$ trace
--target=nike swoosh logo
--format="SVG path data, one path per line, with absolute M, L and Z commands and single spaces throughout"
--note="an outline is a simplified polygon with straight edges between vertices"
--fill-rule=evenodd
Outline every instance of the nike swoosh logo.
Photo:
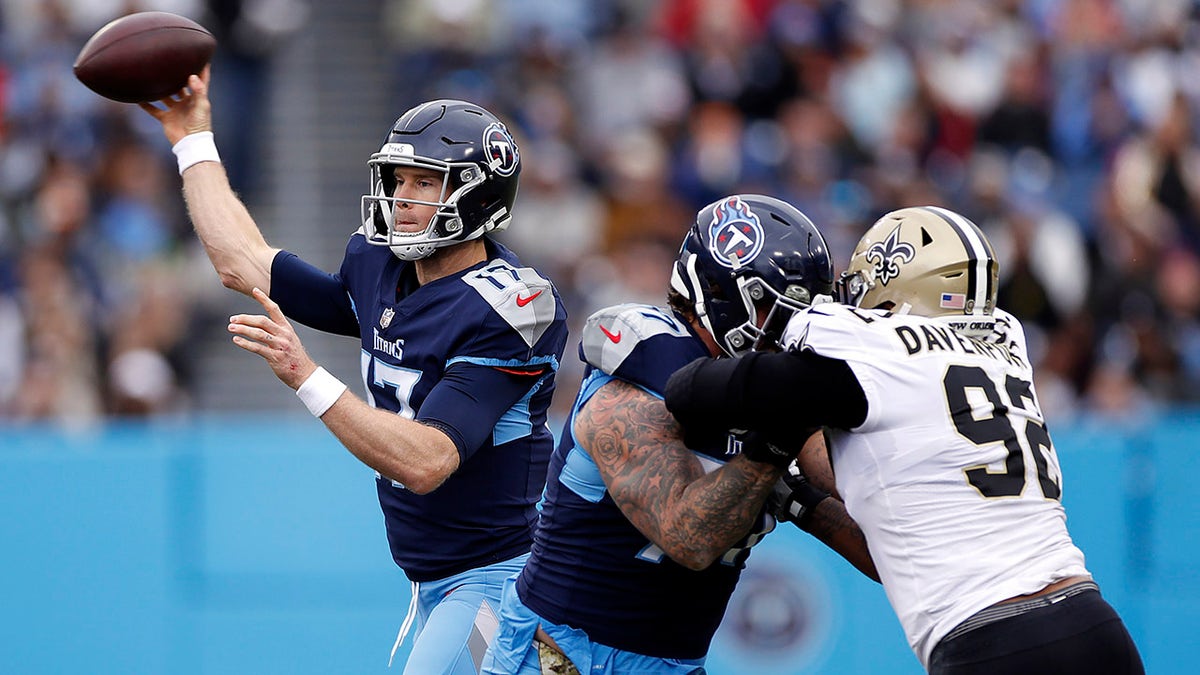
M 527 297 L 522 297 L 519 293 L 516 297 L 516 304 L 520 307 L 524 307 L 535 299 L 542 294 L 543 291 L 539 291 Z
M 614 343 L 619 343 L 621 339 L 621 332 L 619 331 L 614 334 L 610 332 L 601 325 L 599 327 L 602 332 Z

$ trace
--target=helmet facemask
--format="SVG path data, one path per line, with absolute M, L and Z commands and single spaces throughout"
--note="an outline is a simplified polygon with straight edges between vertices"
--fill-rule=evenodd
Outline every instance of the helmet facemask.
M 479 229 L 464 236 L 463 220 L 459 212 L 459 199 L 485 180 L 483 174 L 473 163 L 454 164 L 405 154 L 403 144 L 387 144 L 369 160 L 371 179 L 371 194 L 361 197 L 361 211 L 365 234 L 369 243 L 389 247 L 399 259 L 410 261 L 426 258 L 439 248 L 456 244 L 481 236 L 485 230 Z M 395 166 L 406 166 L 434 171 L 442 176 L 442 187 L 437 202 L 393 197 L 395 184 L 393 173 Z M 396 230 L 394 211 L 399 203 L 437 207 L 424 230 L 405 232 Z
M 743 330 L 748 334 L 755 334 L 751 348 L 756 351 L 781 351 L 783 334 L 791 317 L 798 312 L 811 306 L 832 301 L 832 297 L 824 294 L 812 295 L 810 291 L 802 286 L 791 284 L 787 286 L 782 294 L 776 291 L 759 279 L 752 279 L 750 284 L 746 284 L 746 294 L 754 304 L 755 309 L 760 317 L 765 304 L 765 315 L 757 326 L 743 325 Z M 766 300 L 758 300 L 760 296 Z

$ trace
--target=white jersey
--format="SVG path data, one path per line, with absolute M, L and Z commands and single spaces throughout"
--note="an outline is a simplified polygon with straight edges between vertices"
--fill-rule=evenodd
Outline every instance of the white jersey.
M 816 306 L 793 317 L 783 338 L 786 346 L 846 361 L 857 377 L 867 398 L 868 414 L 862 425 L 850 431 L 831 430 L 831 455 L 839 491 L 849 513 L 862 528 L 887 595 L 920 662 L 927 667 L 931 651 L 945 634 L 972 614 L 998 601 L 1039 590 L 1053 581 L 1087 573 L 1082 552 L 1071 542 L 1060 500 L 1062 475 L 1034 393 L 1023 331 L 1012 315 L 998 311 L 997 333 L 987 341 L 960 336 L 935 319 L 858 309 L 832 303 Z

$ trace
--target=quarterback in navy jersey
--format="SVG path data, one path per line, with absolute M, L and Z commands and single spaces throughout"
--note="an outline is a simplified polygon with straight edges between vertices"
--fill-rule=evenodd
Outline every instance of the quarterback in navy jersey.
M 476 673 L 494 629 L 503 580 L 519 570 L 527 557 L 553 439 L 545 421 L 567 335 L 566 314 L 554 285 L 487 235 L 509 225 L 520 172 L 520 151 L 504 124 L 485 109 L 463 101 L 433 100 L 405 112 L 390 128 L 379 151 L 370 157 L 371 193 L 361 199 L 361 228 L 350 237 L 340 271 L 330 275 L 267 243 L 229 184 L 212 140 L 206 70 L 173 99 L 142 106 L 162 123 L 178 157 L 187 204 L 196 230 L 224 284 L 259 300 L 267 314 L 233 316 L 229 327 L 236 345 L 263 357 L 278 376 L 355 456 L 376 471 L 377 490 L 393 558 L 413 584 L 413 598 L 392 654 L 414 626 L 416 635 L 405 673 Z M 361 375 L 368 399 L 358 399 L 307 355 L 288 318 L 323 331 L 361 338 Z
M 684 438 L 660 399 L 670 373 L 699 357 L 736 354 L 779 337 L 771 328 L 781 328 L 792 313 L 832 291 L 832 270 L 821 234 L 801 212 L 781 201 L 760 195 L 733 195 L 701 210 L 683 243 L 672 275 L 671 310 L 640 304 L 623 304 L 598 311 L 587 320 L 579 351 L 586 364 L 585 377 L 551 463 L 532 553 L 523 571 L 505 589 L 497 638 L 484 661 L 484 673 L 539 673 L 541 666 L 565 657 L 582 673 L 699 673 L 752 546 L 777 525 L 765 504 L 800 448 L 782 448 L 716 428 Z M 846 527 L 845 512 L 833 499 L 818 500 L 825 530 Z M 854 541 L 869 564 L 862 538 Z

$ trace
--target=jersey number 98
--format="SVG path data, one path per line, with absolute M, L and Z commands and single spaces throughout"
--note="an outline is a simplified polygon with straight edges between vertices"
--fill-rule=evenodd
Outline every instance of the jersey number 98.
M 1051 475 L 1051 461 L 1057 474 L 1058 464 L 1050 437 L 1033 396 L 1031 383 L 1009 375 L 1005 377 L 1004 390 L 1008 400 L 1006 404 L 997 386 L 981 367 L 954 365 L 947 370 L 943 384 L 954 426 L 961 435 L 979 446 L 1002 442 L 1007 450 L 1004 471 L 994 472 L 983 466 L 969 467 L 964 472 L 969 483 L 985 497 L 991 498 L 1020 496 L 1025 488 L 1025 453 L 1018 432 L 1022 434 L 1035 463 L 1037 478 L 1043 495 L 1048 499 L 1059 499 L 1061 495 L 1060 481 Z M 979 419 L 973 414 L 968 395 L 969 390 L 979 390 L 991 405 L 991 415 Z M 1015 427 L 1020 420 L 1009 416 L 1010 405 L 1028 413 L 1022 430 Z

